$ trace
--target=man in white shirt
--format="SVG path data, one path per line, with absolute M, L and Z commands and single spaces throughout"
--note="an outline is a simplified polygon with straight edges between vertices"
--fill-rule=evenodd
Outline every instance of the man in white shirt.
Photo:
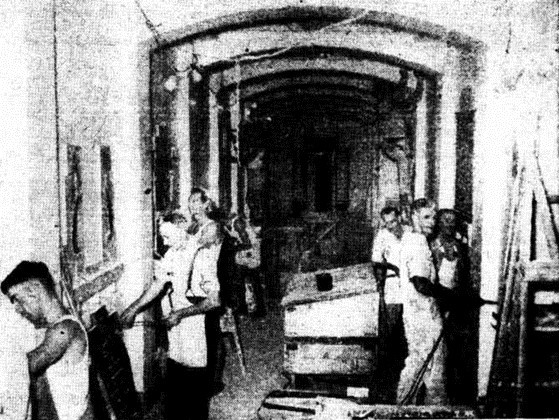
M 400 265 L 401 240 L 403 233 L 412 229 L 408 226 L 403 225 L 400 210 L 395 207 L 387 206 L 380 213 L 383 225 L 374 238 L 371 258 L 373 265 L 374 273 L 381 298 L 380 332 L 381 340 L 380 363 L 383 369 L 381 383 L 376 384 L 378 388 L 376 392 L 379 399 L 383 400 L 392 401 L 394 397 L 389 395 L 391 386 L 397 379 L 399 373 L 402 368 L 406 350 L 406 343 L 403 329 L 402 310 L 402 302 L 399 265 Z
M 445 383 L 445 344 L 441 337 L 443 322 L 438 300 L 451 299 L 451 291 L 438 284 L 432 254 L 427 241 L 427 236 L 431 234 L 434 228 L 436 211 L 434 203 L 425 199 L 418 199 L 411 205 L 413 231 L 404 233 L 401 242 L 400 274 L 402 283 L 403 315 L 406 339 L 408 344 L 408 353 L 398 386 L 398 403 L 443 405 L 448 404 Z M 425 391 L 423 400 L 419 400 L 423 387 Z
M 155 278 L 144 292 L 121 315 L 121 321 L 125 327 L 131 327 L 136 316 L 163 293 L 162 306 L 164 321 L 168 329 L 169 347 L 165 384 L 167 420 L 207 420 L 210 397 L 210 382 L 214 377 L 208 366 L 208 359 L 211 357 L 206 328 L 206 316 L 221 306 L 220 287 L 217 272 L 217 263 L 222 242 L 219 224 L 208 217 L 210 200 L 202 190 L 194 189 L 189 200 L 189 210 L 197 222 L 196 229 L 188 236 L 185 227 L 186 219 L 181 213 L 172 213 L 164 218 L 160 226 L 160 232 L 164 243 L 169 249 L 157 267 Z
M 374 239 L 371 259 L 375 269 L 375 276 L 379 285 L 384 287 L 385 302 L 390 305 L 401 305 L 402 303 L 400 288 L 399 268 L 400 260 L 401 240 L 403 233 L 412 229 L 410 227 L 402 224 L 400 211 L 396 207 L 387 206 L 381 212 L 381 217 L 383 222 L 383 226 L 379 231 Z

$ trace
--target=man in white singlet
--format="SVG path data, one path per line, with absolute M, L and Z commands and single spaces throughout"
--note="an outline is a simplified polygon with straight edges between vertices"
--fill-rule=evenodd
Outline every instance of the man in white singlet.
M 30 399 L 33 419 L 68 420 L 94 420 L 89 391 L 89 354 L 87 334 L 83 326 L 76 317 L 69 315 L 55 294 L 53 279 L 46 265 L 41 262 L 22 261 L 4 280 L 0 287 L 2 292 L 7 295 L 15 307 L 16 312 L 34 325 L 38 329 L 46 328 L 44 339 L 40 345 L 27 354 L 31 386 Z

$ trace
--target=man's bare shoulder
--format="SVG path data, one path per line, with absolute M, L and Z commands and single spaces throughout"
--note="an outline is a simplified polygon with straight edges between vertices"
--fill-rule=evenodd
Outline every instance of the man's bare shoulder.
M 86 340 L 86 336 L 85 332 L 81 326 L 78 321 L 71 319 L 65 319 L 48 328 L 46 332 L 46 337 L 59 343 L 65 343 L 70 344 L 76 342 L 82 342 L 85 344 Z
M 87 340 L 85 332 L 76 320 L 64 319 L 47 328 L 43 342 L 36 348 L 28 353 L 29 372 L 34 375 L 40 374 L 56 363 L 63 357 L 68 357 L 68 360 L 80 360 L 87 351 Z

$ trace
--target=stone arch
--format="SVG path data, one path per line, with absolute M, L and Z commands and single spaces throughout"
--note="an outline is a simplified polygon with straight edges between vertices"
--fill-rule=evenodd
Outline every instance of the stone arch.
M 177 106 L 181 101 L 196 102 L 192 97 L 193 87 L 187 76 L 195 54 L 199 69 L 207 76 L 210 98 L 204 98 L 217 109 L 219 104 L 211 90 L 232 92 L 239 86 L 250 86 L 253 96 L 268 89 L 262 80 L 279 76 L 285 72 L 309 69 L 333 73 L 347 71 L 336 79 L 356 90 L 368 88 L 368 79 L 377 78 L 389 84 L 398 84 L 400 69 L 410 70 L 430 79 L 429 95 L 418 107 L 418 118 L 424 121 L 416 128 L 417 148 L 421 156 L 416 155 L 415 184 L 416 195 L 435 195 L 442 207 L 453 207 L 457 165 L 456 146 L 458 141 L 456 119 L 458 113 L 475 110 L 476 94 L 485 46 L 480 41 L 441 26 L 399 15 L 350 8 L 305 6 L 255 10 L 224 16 L 163 34 L 157 43 L 151 42 L 150 54 L 163 64 L 163 70 L 152 78 L 160 84 L 154 88 L 155 103 L 168 108 L 153 120 L 190 118 L 188 110 Z M 208 186 L 211 191 L 219 182 L 219 160 L 211 157 L 220 146 L 210 141 L 201 149 L 207 160 Z M 186 125 L 169 121 L 169 129 L 178 143 L 191 142 L 191 121 Z M 171 95 L 162 88 L 164 80 L 175 75 L 184 82 Z M 219 137 L 215 129 L 218 123 L 217 111 L 212 117 L 210 104 L 209 126 L 205 135 Z M 178 148 L 182 158 L 190 160 L 186 172 L 191 171 L 190 146 Z M 475 241 L 481 242 L 480 229 L 474 227 Z M 317 52 L 312 60 L 302 57 L 313 50 Z M 427 179 L 435 186 L 429 189 Z M 479 262 L 479 254 L 473 258 Z
M 314 61 L 313 66 L 332 71 L 337 67 L 335 57 L 349 58 L 363 76 L 374 74 L 373 64 L 391 81 L 396 82 L 400 68 L 416 71 L 434 78 L 435 106 L 452 111 L 436 112 L 437 127 L 431 129 L 430 135 L 437 138 L 434 154 L 443 151 L 444 147 L 454 147 L 456 140 L 456 129 L 453 116 L 464 103 L 459 100 L 462 90 L 474 91 L 483 45 L 480 41 L 440 26 L 398 15 L 348 8 L 303 6 L 248 11 L 201 22 L 163 35 L 158 44 L 153 47 L 152 53 L 167 52 L 175 70 L 187 69 L 195 53 L 199 65 L 209 73 L 220 73 L 220 85 L 230 86 L 235 83 L 236 64 L 241 65 L 240 84 L 257 75 L 271 75 L 283 61 L 293 63 L 298 51 L 315 49 L 323 52 L 322 64 L 320 55 Z M 453 205 L 454 187 L 446 188 L 445 183 L 452 183 L 452 175 L 439 174 L 441 168 L 450 167 L 446 164 L 427 169 L 429 180 L 444 185 L 429 190 L 424 187 L 417 189 L 424 194 L 439 195 L 439 190 L 453 191 L 442 196 L 442 205 Z M 446 144 L 449 137 L 451 145 Z

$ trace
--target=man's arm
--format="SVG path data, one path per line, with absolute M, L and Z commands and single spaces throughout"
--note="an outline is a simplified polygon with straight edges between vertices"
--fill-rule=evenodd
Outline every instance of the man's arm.
M 436 286 L 428 279 L 424 277 L 418 276 L 413 276 L 410 280 L 418 292 L 426 296 L 436 297 Z
M 410 276 L 410 280 L 418 292 L 426 296 L 433 297 L 444 304 L 451 303 L 455 298 L 455 294 L 452 290 L 438 284 L 433 283 L 430 279 L 434 267 L 432 261 L 432 252 L 425 237 L 417 235 L 408 244 L 406 259 Z
M 490 304 L 494 302 L 484 300 L 474 290 L 468 291 L 456 290 L 450 289 L 439 284 L 432 284 L 427 278 L 416 276 L 410 279 L 417 291 L 427 296 L 431 296 L 436 299 L 443 309 L 449 309 L 453 311 L 467 310 L 473 308 L 479 307 L 488 303 Z
M 168 283 L 165 279 L 155 279 L 143 293 L 140 297 L 124 310 L 120 317 L 122 324 L 127 328 L 131 327 L 137 314 L 142 311 L 145 307 L 160 295 Z
M 413 276 L 410 280 L 413 284 L 416 290 L 423 295 L 430 296 L 447 301 L 451 300 L 456 298 L 456 293 L 452 290 L 439 284 L 434 284 L 428 278 L 417 276 Z
M 221 303 L 219 296 L 219 290 L 212 290 L 207 293 L 207 297 L 201 302 L 185 308 L 174 311 L 166 318 L 166 322 L 168 327 L 173 327 L 177 325 L 184 318 L 209 312 L 220 307 Z
M 203 259 L 200 269 L 204 270 L 203 271 L 204 282 L 200 284 L 200 288 L 205 292 L 206 297 L 199 303 L 194 304 L 188 307 L 177 310 L 171 313 L 166 319 L 167 326 L 172 327 L 178 324 L 184 318 L 200 314 L 203 314 L 218 308 L 221 306 L 220 293 L 220 285 L 218 277 L 218 260 L 221 247 L 211 247 L 210 250 L 205 250 L 203 254 L 199 254 L 198 257 Z
M 31 376 L 37 376 L 42 374 L 49 367 L 61 359 L 71 345 L 78 340 L 82 342 L 82 346 L 81 352 L 85 351 L 86 346 L 84 332 L 76 322 L 69 320 L 55 324 L 55 326 L 46 330 L 44 341 L 36 348 L 27 354 L 29 371 Z

